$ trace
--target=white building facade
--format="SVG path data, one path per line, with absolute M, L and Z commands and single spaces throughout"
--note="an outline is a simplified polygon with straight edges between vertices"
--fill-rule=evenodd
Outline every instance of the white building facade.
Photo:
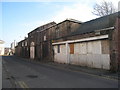
M 5 42 L 1 40 L 0 41 L 0 56 L 4 55 L 4 44 Z
M 109 70 L 110 68 L 110 62 L 109 47 L 109 43 L 107 39 L 108 39 L 108 35 L 101 35 L 103 36 L 98 36 L 94 37 L 81 39 L 77 40 L 63 41 L 64 42 L 53 43 L 54 51 L 55 51 L 54 54 L 55 52 L 54 61 L 57 62 L 61 63 L 72 64 L 77 65 L 90 67 L 95 68 L 100 68 Z M 103 44 L 104 42 L 104 46 Z M 103 50 L 104 49 L 106 50 Z

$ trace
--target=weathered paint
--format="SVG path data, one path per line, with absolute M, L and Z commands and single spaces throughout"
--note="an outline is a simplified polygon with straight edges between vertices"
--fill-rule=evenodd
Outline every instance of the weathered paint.
M 91 67 L 96 68 L 110 69 L 110 63 L 109 65 L 110 61 L 109 54 L 102 54 L 102 49 L 101 47 L 102 45 L 100 40 L 98 41 L 85 42 L 81 43 L 75 43 L 75 48 L 74 46 L 75 50 L 75 54 L 70 54 L 69 60 L 70 58 L 70 64 L 74 64 L 78 65 Z
M 102 49 L 102 54 L 109 54 L 110 52 L 109 47 L 110 49 L 109 45 L 109 41 L 107 40 L 103 40 L 101 41 Z
M 84 42 L 78 43 L 74 43 L 74 54 L 70 54 L 70 49 L 69 45 L 70 47 L 69 43 L 68 45 L 60 45 L 60 53 L 57 53 L 57 45 L 54 46 L 55 54 L 54 61 L 61 63 L 66 63 L 73 64 L 77 65 L 90 67 L 95 68 L 100 68 L 109 70 L 110 68 L 110 58 L 109 53 L 104 53 L 102 50 L 104 49 L 101 49 L 106 47 L 106 41 L 107 42 L 109 41 L 107 40 L 99 40 L 97 41 Z M 107 43 L 108 46 L 110 44 L 108 43 Z M 105 44 L 102 43 L 104 43 L 105 41 Z
M 58 51 L 57 47 L 58 49 L 57 45 L 55 46 L 54 47 L 54 54 L 55 52 L 54 57 L 54 61 L 61 63 L 67 63 L 67 59 L 66 46 L 64 45 L 60 45 L 60 53 L 58 53 L 57 49 Z

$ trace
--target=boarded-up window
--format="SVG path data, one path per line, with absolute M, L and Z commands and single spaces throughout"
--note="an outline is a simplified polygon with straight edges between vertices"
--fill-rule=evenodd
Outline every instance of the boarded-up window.
M 80 50 L 80 45 L 81 44 L 77 43 L 75 44 L 74 45 L 74 54 L 79 54 Z
M 44 41 L 46 41 L 46 34 L 44 37 Z
M 58 45 L 58 53 L 60 53 L 60 45 Z
M 86 47 L 87 49 L 86 42 L 78 44 L 80 45 L 79 54 L 87 54 L 87 50 Z
M 66 54 L 66 46 L 64 45 L 60 45 L 60 53 L 65 54 Z
M 25 43 L 25 46 L 27 46 L 27 40 Z
M 102 48 L 102 54 L 109 54 L 109 41 L 107 40 L 103 40 L 102 42 L 101 40 Z
M 101 41 L 90 41 L 92 42 L 88 42 L 87 45 L 87 53 L 90 54 L 101 54 Z
M 70 44 L 70 54 L 74 54 L 74 44 Z
M 56 38 L 59 38 L 60 34 L 60 31 L 58 26 L 57 25 L 55 32 L 56 30 Z
M 92 49 L 93 45 L 92 47 L 92 42 L 88 42 L 87 45 L 87 52 L 88 54 L 92 54 Z
M 22 46 L 24 46 L 24 42 L 22 42 Z

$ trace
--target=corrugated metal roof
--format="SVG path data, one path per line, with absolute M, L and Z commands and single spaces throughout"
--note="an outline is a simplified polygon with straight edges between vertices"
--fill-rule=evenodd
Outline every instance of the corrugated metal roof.
M 120 17 L 120 12 L 115 13 L 110 15 L 105 16 L 95 19 L 91 20 L 81 24 L 79 28 L 78 28 L 76 32 L 71 33 L 70 35 L 74 35 L 87 33 L 102 29 L 112 27 L 115 25 L 116 19 L 118 17 Z

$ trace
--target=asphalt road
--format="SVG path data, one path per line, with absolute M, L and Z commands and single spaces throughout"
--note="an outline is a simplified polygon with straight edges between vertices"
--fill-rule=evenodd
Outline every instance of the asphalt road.
M 46 65 L 42 63 L 32 62 L 19 58 L 11 56 L 4 56 L 2 59 L 2 71 L 3 69 L 2 74 L 2 88 L 118 88 L 118 81 L 100 77 L 90 75 L 85 73 L 72 71 L 68 70 L 61 69 L 56 67 L 56 68 L 49 65 Z

